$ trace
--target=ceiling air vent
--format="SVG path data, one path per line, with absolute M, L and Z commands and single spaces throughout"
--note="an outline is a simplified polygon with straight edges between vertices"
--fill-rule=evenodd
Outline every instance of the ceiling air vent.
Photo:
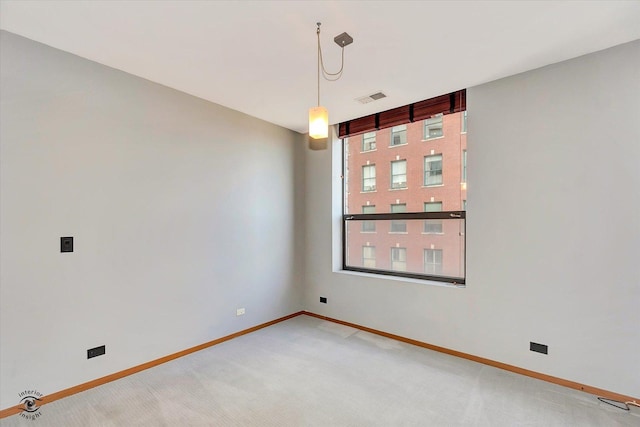
M 364 104 L 378 100 L 386 97 L 385 93 L 379 92 L 374 93 L 374 94 L 358 98 L 356 100 L 361 103 Z

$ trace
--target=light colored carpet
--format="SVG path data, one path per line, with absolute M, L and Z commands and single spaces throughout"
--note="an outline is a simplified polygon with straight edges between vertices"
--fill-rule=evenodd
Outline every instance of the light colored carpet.
M 595 396 L 476 363 L 409 345 L 344 326 L 303 315 L 125 378 L 43 406 L 40 417 L 34 421 L 21 419 L 18 415 L 0 420 L 1 426 L 332 426 L 640 426 L 640 411 L 625 412 L 597 401 Z

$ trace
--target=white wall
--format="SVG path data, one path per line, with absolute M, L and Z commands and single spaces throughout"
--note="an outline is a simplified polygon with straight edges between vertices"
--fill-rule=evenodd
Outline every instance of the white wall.
M 17 404 L 19 391 L 34 388 L 46 395 L 305 308 L 321 314 L 625 394 L 640 395 L 640 371 L 635 369 L 640 351 L 640 160 L 640 41 L 469 89 L 468 288 L 462 289 L 334 272 L 339 258 L 340 154 L 337 142 L 327 151 L 309 151 L 297 134 L 210 103 L 4 32 L 0 37 L 0 409 Z M 76 253 L 59 254 L 59 236 L 74 235 Z M 549 356 L 528 352 L 529 340 L 549 344 Z M 107 355 L 87 361 L 85 350 L 106 343 Z M 245 317 L 235 317 L 235 307 L 247 307 Z M 319 296 L 329 297 L 328 305 L 318 303 Z
M 307 280 L 305 290 L 305 308 L 313 312 L 623 394 L 640 396 L 640 370 L 636 367 L 640 356 L 640 131 L 640 40 L 610 49 L 469 89 L 467 268 L 467 287 L 463 289 L 336 272 L 335 259 L 339 257 L 340 176 L 340 144 L 334 142 L 331 152 L 307 152 Z M 548 356 L 529 351 L 530 340 L 549 345 Z M 319 296 L 328 297 L 328 304 L 319 304 Z
M 1 32 L 0 198 L 1 261 L 0 268 L 0 409 L 18 404 L 18 392 L 34 389 L 47 394 L 143 363 L 300 310 L 303 236 L 300 232 L 304 206 L 297 206 L 304 193 L 304 180 L 294 179 L 303 167 L 304 140 L 296 133 L 14 35 Z M 60 236 L 75 236 L 75 253 L 62 254 L 59 249 Z M 105 344 L 107 355 L 87 360 L 86 349 Z M 236 317 L 235 308 L 246 307 L 246 316 Z

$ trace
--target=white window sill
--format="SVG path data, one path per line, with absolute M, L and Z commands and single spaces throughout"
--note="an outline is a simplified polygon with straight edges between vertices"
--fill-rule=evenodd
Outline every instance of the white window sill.
M 378 279 L 391 281 L 398 282 L 413 283 L 423 285 L 429 285 L 442 287 L 454 289 L 464 289 L 466 285 L 455 285 L 451 283 L 435 281 L 431 280 L 410 278 L 388 275 L 361 272 L 345 270 L 338 270 L 333 273 L 343 274 L 353 276 L 357 276 L 365 278 Z
M 442 136 L 432 138 L 428 138 L 422 139 L 422 142 L 426 142 L 433 141 L 437 140 L 444 139 L 444 135 Z

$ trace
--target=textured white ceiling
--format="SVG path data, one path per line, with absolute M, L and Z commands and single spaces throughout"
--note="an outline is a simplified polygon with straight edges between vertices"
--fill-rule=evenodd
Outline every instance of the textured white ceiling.
M 322 21 L 322 41 L 326 64 L 330 72 L 338 67 L 340 50 L 332 38 L 345 30 L 355 39 L 354 43 L 346 48 L 346 66 L 342 79 L 336 82 L 321 82 L 321 103 L 329 110 L 330 122 L 336 123 L 550 64 L 640 38 L 640 1 L 517 1 L 110 1 L 24 1 L 2 0 L 0 4 L 0 25 L 3 29 L 300 132 L 306 132 L 308 108 L 316 104 L 316 21 Z M 385 99 L 364 105 L 354 99 L 382 90 L 389 96 Z

